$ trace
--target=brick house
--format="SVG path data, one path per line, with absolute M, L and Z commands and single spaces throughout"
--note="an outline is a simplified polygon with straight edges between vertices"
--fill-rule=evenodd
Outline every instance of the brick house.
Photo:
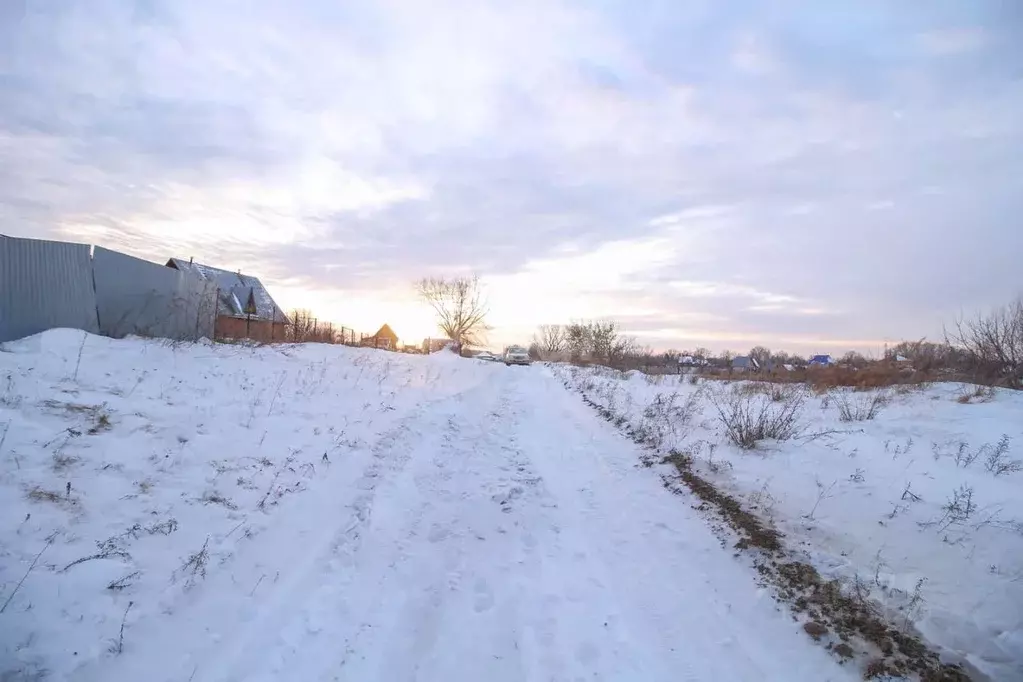
M 362 338 L 361 345 L 365 346 L 390 350 L 396 350 L 398 347 L 398 337 L 388 324 L 384 324 L 374 335 Z
M 166 266 L 185 272 L 192 272 L 207 281 L 214 282 L 217 287 L 217 305 L 214 332 L 216 338 L 250 339 L 263 342 L 283 341 L 290 320 L 278 306 L 258 278 L 180 259 L 172 258 L 167 262 Z

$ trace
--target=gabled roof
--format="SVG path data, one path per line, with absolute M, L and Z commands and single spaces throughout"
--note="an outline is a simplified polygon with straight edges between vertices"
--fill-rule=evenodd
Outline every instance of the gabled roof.
M 264 320 L 288 323 L 288 318 L 275 302 L 259 279 L 255 277 L 175 258 L 171 258 L 166 265 L 184 272 L 192 272 L 207 281 L 215 282 L 219 290 L 219 314 L 236 317 L 248 317 L 250 310 L 252 319 Z
M 826 354 L 820 355 L 815 355 L 811 357 L 809 363 L 812 364 L 831 364 L 834 362 L 831 356 Z
M 759 364 L 757 360 L 749 356 L 736 356 L 732 361 L 732 368 L 753 369 L 759 369 Z
M 373 336 L 375 338 L 388 338 L 397 341 L 398 337 L 394 331 L 390 328 L 388 324 L 384 324 Z

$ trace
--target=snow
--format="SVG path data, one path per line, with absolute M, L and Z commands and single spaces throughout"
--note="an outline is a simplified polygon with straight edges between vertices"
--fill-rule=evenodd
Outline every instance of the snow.
M 0 617 L 0 678 L 124 682 L 264 680 L 858 680 L 854 665 L 842 666 L 810 638 L 712 532 L 698 512 L 663 488 L 656 471 L 638 466 L 641 451 L 562 386 L 549 369 L 467 361 L 448 353 L 418 356 L 319 345 L 256 347 L 107 339 L 63 329 L 3 346 L 0 359 L 1 504 L 0 599 L 11 600 Z
M 660 450 L 692 451 L 700 472 L 773 523 L 826 578 L 839 578 L 849 586 L 858 580 L 895 623 L 908 623 L 952 661 L 965 660 L 995 680 L 1023 678 L 1023 471 L 995 476 L 984 463 L 1005 436 L 1007 461 L 1023 459 L 1023 393 L 997 389 L 986 395 L 974 395 L 975 387 L 943 382 L 913 390 L 885 390 L 886 404 L 873 420 L 841 422 L 839 402 L 867 406 L 874 393 L 834 389 L 827 395 L 808 394 L 801 415 L 804 437 L 782 442 L 765 442 L 751 452 L 727 443 L 712 400 L 751 386 L 744 382 L 703 381 L 694 386 L 686 375 L 657 377 L 560 366 L 555 372 L 598 404 L 623 417 L 623 426 L 644 430 Z M 973 508 L 966 519 L 949 518 L 943 508 L 956 496 L 970 490 Z M 677 419 L 673 430 L 661 418 L 667 404 L 691 409 L 689 419 Z M 958 453 L 980 455 L 969 465 Z

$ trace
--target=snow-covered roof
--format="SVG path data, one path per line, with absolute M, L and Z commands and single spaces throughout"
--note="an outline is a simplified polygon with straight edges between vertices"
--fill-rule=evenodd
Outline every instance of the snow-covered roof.
M 166 265 L 182 271 L 194 273 L 206 281 L 215 282 L 219 290 L 220 306 L 219 314 L 237 317 L 247 317 L 246 309 L 250 296 L 255 304 L 255 311 L 252 315 L 253 319 L 271 320 L 286 323 L 288 318 L 275 302 L 259 279 L 253 276 L 246 275 L 172 257 Z

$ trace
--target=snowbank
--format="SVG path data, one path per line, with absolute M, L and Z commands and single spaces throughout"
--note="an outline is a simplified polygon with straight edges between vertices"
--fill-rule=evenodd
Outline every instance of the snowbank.
M 806 394 L 798 412 L 801 437 L 783 442 L 765 441 L 749 451 L 728 443 L 714 403 L 726 405 L 735 392 L 745 392 L 755 405 L 787 400 L 786 388 L 774 396 L 751 384 L 702 381 L 694 385 L 687 376 L 639 377 L 597 368 L 582 369 L 559 366 L 553 371 L 596 403 L 619 416 L 617 420 L 663 453 L 673 450 L 692 452 L 702 474 L 738 497 L 781 530 L 827 578 L 839 578 L 852 588 L 868 592 L 892 621 L 909 623 L 952 660 L 966 660 L 994 679 L 1023 679 L 1023 471 L 1011 471 L 1023 455 L 1023 393 L 1001 390 L 975 396 L 974 387 L 939 383 L 919 390 L 885 391 L 874 418 L 864 419 L 875 394 L 836 390 L 822 395 Z M 841 420 L 843 406 L 853 421 Z

